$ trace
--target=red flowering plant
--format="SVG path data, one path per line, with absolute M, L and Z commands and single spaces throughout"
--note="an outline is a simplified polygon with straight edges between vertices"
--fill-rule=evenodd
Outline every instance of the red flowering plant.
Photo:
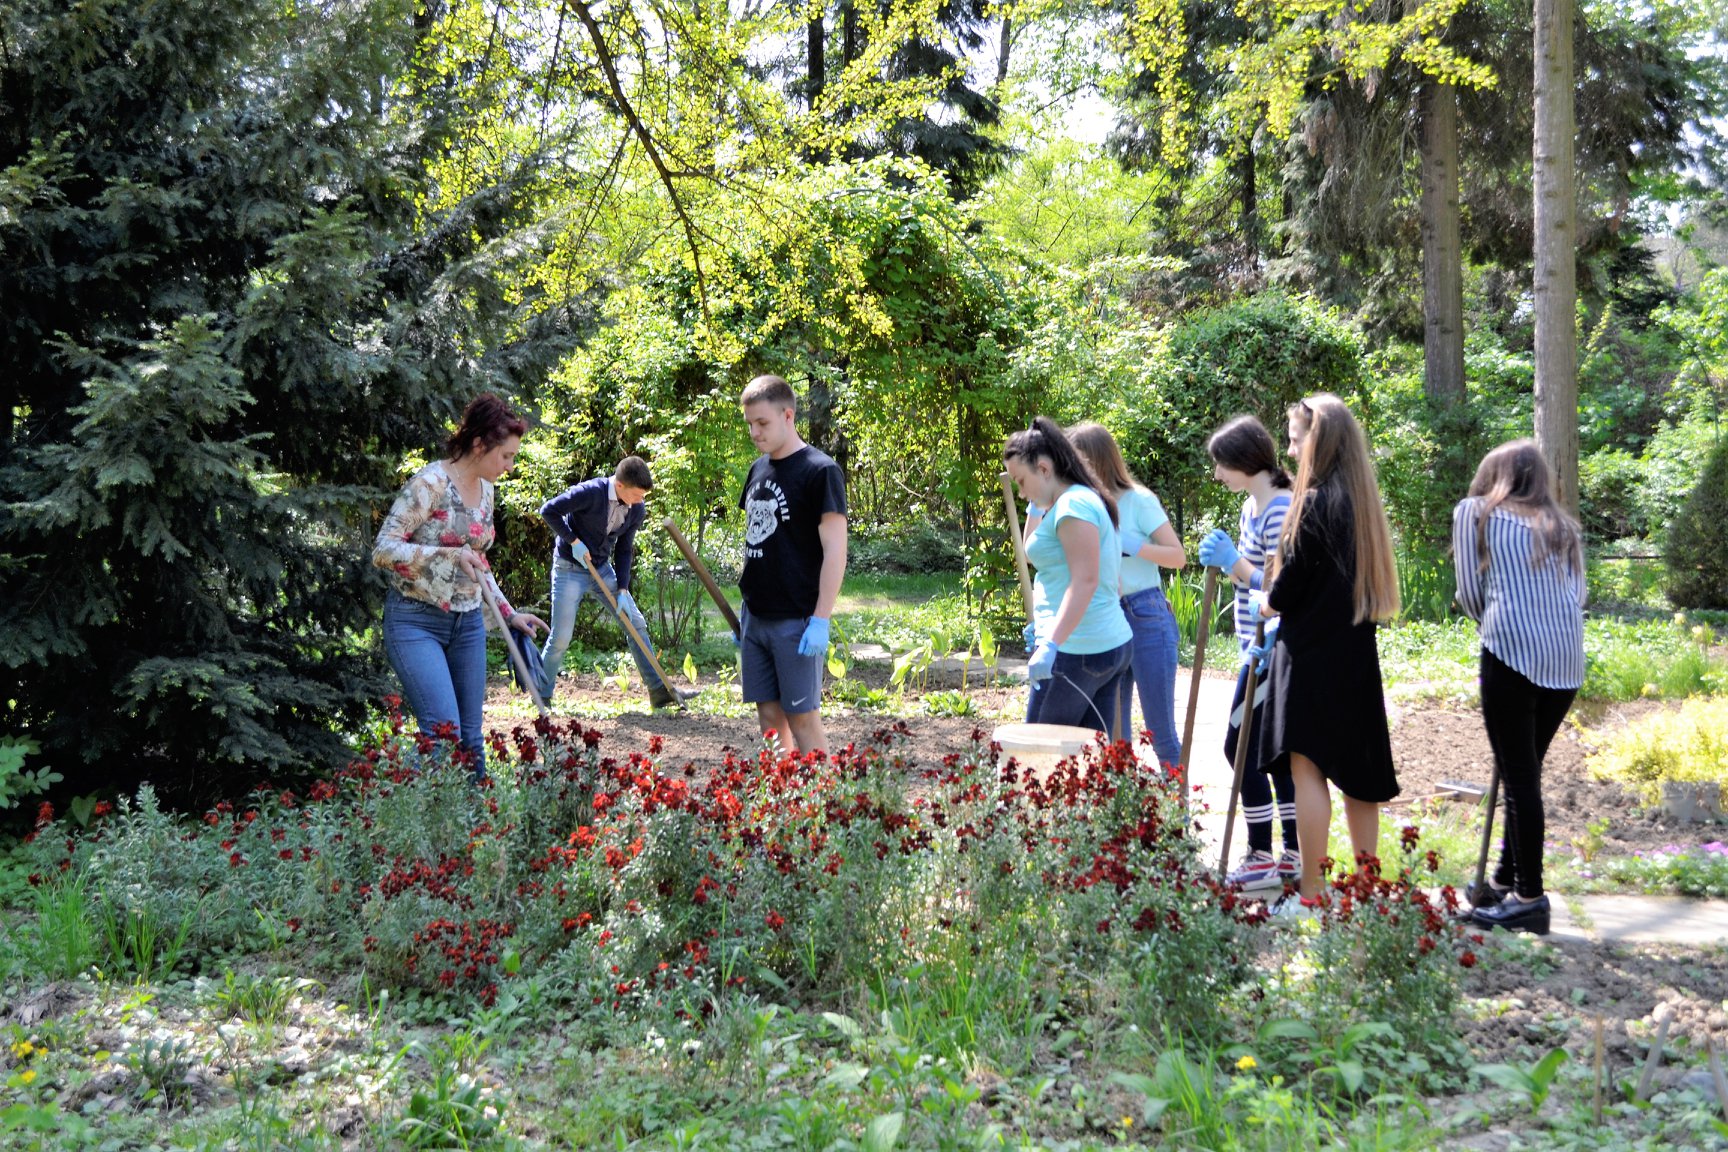
M 1220 1007 L 1249 971 L 1246 929 L 1264 916 L 1263 906 L 1222 887 L 1201 861 L 1201 846 L 1182 804 L 1177 780 L 1142 747 L 1099 744 L 1042 776 L 1000 761 L 996 750 L 954 759 L 937 778 L 944 790 L 931 815 L 953 837 L 954 851 L 943 853 L 939 890 L 961 896 L 968 933 L 1012 954 L 1034 948 L 1053 978 L 1065 985 L 1113 975 L 1127 1013 L 1151 1035 L 1172 1031 L 1208 1039 L 1226 1027 Z
M 1439 1085 L 1453 1057 L 1463 1052 L 1453 1019 L 1462 968 L 1472 967 L 1481 937 L 1459 916 L 1460 896 L 1448 885 L 1432 891 L 1424 884 L 1440 866 L 1438 852 L 1421 848 L 1418 829 L 1406 826 L 1401 833 L 1397 872 L 1388 874 L 1383 860 L 1365 856 L 1350 873 L 1328 868 L 1329 884 L 1318 906 L 1313 931 L 1285 935 L 1273 953 L 1279 976 L 1261 1010 L 1271 1015 L 1298 1016 L 1313 1023 L 1323 1052 L 1355 1026 L 1372 1023 L 1386 1026 L 1385 1077 Z

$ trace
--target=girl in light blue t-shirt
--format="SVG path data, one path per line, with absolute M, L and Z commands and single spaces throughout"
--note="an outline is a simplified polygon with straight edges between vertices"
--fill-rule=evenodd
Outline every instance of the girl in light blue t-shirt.
M 1180 761 L 1180 741 L 1176 725 L 1174 699 L 1179 634 L 1176 621 L 1163 592 L 1160 568 L 1181 569 L 1188 559 L 1158 497 L 1135 481 L 1112 434 L 1100 424 L 1088 422 L 1069 428 L 1068 435 L 1097 478 L 1102 493 L 1116 499 L 1120 552 L 1119 601 L 1132 631 L 1130 701 L 1134 687 L 1138 689 L 1144 728 L 1152 733 L 1154 753 L 1162 764 L 1175 765 Z
M 1026 721 L 1088 727 L 1122 739 L 1128 707 L 1132 631 L 1118 599 L 1121 557 L 1115 501 L 1101 493 L 1091 470 L 1057 424 L 1044 417 L 1036 417 L 1027 431 L 1011 434 L 1003 450 L 1004 466 L 1026 500 L 1048 510 L 1026 538 L 1027 559 L 1036 569 L 1028 678 L 1031 683 Z

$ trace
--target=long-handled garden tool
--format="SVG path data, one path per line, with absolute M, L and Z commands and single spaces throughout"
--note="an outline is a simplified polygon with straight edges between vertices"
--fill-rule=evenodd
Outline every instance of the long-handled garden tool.
M 738 617 L 706 566 L 689 541 L 671 518 L 666 518 L 661 522 L 678 548 L 716 604 L 735 636 L 741 639 L 742 629 Z
M 1026 555 L 1024 538 L 1010 475 L 1004 470 L 999 475 L 1004 497 L 1007 518 L 1024 605 L 1028 619 L 1032 618 L 1034 607 L 1033 585 Z
M 1218 583 L 1218 568 L 1208 566 L 1196 624 L 1196 636 L 1191 680 L 1177 769 L 1179 797 L 1185 811 L 1188 806 L 1188 773 L 1200 686 L 1209 640 L 1210 627 Z
M 542 717 L 549 716 L 549 710 L 537 687 L 537 683 L 518 645 L 518 634 L 509 625 L 501 609 L 502 594 L 490 572 L 485 572 L 479 582 L 483 601 L 491 611 L 494 620 L 498 626 L 510 660 L 520 682 Z
M 1499 786 L 1499 772 L 1497 762 L 1491 769 L 1490 779 L 1484 799 L 1484 824 L 1475 876 L 1474 887 L 1470 890 L 1473 895 L 1480 897 L 1485 889 L 1486 865 L 1490 847 Z
M 685 707 L 683 696 L 667 676 L 657 659 L 653 649 L 622 610 L 619 602 L 601 577 L 589 554 L 583 552 L 582 560 L 592 580 L 628 635 L 633 639 L 677 707 L 682 711 Z
M 1245 683 L 1242 719 L 1238 732 L 1235 754 L 1233 760 L 1233 777 L 1222 841 L 1219 874 L 1223 877 L 1227 872 L 1234 822 L 1236 817 L 1245 770 L 1255 708 L 1255 697 L 1258 685 L 1258 658 L 1250 658 Z M 1263 647 L 1265 640 L 1265 622 L 1261 620 L 1256 623 L 1254 647 Z

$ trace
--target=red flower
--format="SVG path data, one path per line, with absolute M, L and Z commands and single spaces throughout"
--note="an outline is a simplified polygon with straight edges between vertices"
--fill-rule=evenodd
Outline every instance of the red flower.
M 777 931 L 781 930 L 785 923 L 784 919 L 777 911 L 771 910 L 765 916 L 765 924 L 770 930 Z
M 1459 957 L 1459 962 L 1461 966 L 1467 969 L 1476 966 L 1477 958 L 1474 952 L 1466 950 Z

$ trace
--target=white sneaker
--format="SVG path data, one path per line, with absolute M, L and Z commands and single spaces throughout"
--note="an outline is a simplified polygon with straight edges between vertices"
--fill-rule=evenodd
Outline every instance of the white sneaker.
M 1277 874 L 1281 881 L 1293 883 L 1299 882 L 1301 873 L 1301 857 L 1298 851 L 1286 848 L 1281 854 L 1277 863 Z
M 1226 883 L 1237 887 L 1245 892 L 1280 888 L 1283 884 L 1278 863 L 1269 852 L 1250 850 L 1226 877 Z
M 1319 905 L 1306 903 L 1297 892 L 1292 891 L 1273 902 L 1269 909 L 1269 914 L 1274 923 L 1293 925 L 1316 920 L 1319 915 Z

